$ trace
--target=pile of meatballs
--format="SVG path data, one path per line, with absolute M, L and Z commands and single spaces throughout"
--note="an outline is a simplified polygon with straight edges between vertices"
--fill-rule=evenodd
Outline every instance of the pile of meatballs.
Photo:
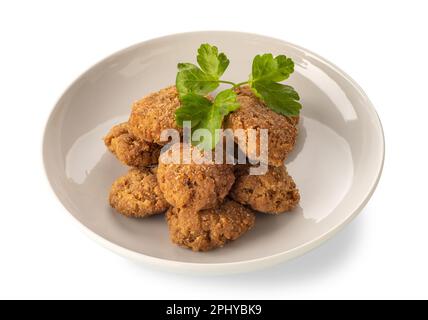
M 296 141 L 298 130 L 298 117 L 289 117 L 278 114 L 271 110 L 246 87 L 237 88 L 237 99 L 241 107 L 227 116 L 224 122 L 224 128 L 249 130 L 268 129 L 268 172 L 263 175 L 249 175 L 250 161 L 246 164 L 224 164 L 206 163 L 175 164 L 163 162 L 162 157 L 169 152 L 177 151 L 182 153 L 183 143 L 176 143 L 161 154 L 161 149 L 167 142 L 161 141 L 160 134 L 165 129 L 175 129 L 182 133 L 181 128 L 176 125 L 175 112 L 180 106 L 179 95 L 174 85 L 149 95 L 134 103 L 128 122 L 114 126 L 104 138 L 105 145 L 117 158 L 120 162 L 130 167 L 129 172 L 112 183 L 109 198 L 110 205 L 118 212 L 128 217 L 141 218 L 165 213 L 171 241 L 177 245 L 197 251 L 205 251 L 224 246 L 227 242 L 237 239 L 253 227 L 255 223 L 256 212 L 268 214 L 280 214 L 291 210 L 298 205 L 300 198 L 299 192 L 294 181 L 285 168 L 284 161 L 293 149 Z M 236 140 L 237 148 L 246 140 Z M 197 147 L 187 146 L 193 150 Z

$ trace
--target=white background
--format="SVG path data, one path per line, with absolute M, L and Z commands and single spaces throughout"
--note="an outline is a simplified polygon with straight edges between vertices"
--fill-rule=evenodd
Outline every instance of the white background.
M 237 1 L 75 1 L 1 1 L 0 8 L 0 100 L 1 105 L 0 144 L 0 298 L 207 298 L 252 298 L 256 299 L 297 298 L 428 298 L 428 176 L 427 172 L 428 100 L 428 9 L 426 1 Z M 386 137 L 386 159 L 383 176 L 372 199 L 360 215 L 333 239 L 309 254 L 271 269 L 248 274 L 219 277 L 184 276 L 161 272 L 126 260 L 106 250 L 86 237 L 54 196 L 44 176 L 41 154 L 42 132 L 49 113 L 60 94 L 77 76 L 97 61 L 120 49 L 141 41 L 166 34 L 197 30 L 229 30 L 253 32 L 284 39 L 310 49 L 338 65 L 361 85 L 376 107 L 383 123 Z

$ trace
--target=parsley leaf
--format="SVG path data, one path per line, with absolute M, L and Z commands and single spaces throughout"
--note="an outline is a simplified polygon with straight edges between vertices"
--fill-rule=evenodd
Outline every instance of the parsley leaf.
M 180 96 L 183 96 L 189 93 L 193 93 L 203 95 L 205 95 L 214 90 L 219 86 L 218 79 L 217 79 L 211 75 L 207 74 L 194 64 L 188 63 L 179 63 L 178 66 L 179 71 L 176 78 L 176 86 Z
M 282 81 L 288 78 L 290 74 L 294 72 L 294 63 L 292 59 L 288 58 L 284 55 L 280 55 L 274 58 L 272 54 L 265 54 L 261 55 L 257 55 L 253 60 L 251 81 L 266 81 L 268 80 L 276 82 Z
M 217 78 L 218 80 L 222 76 L 229 64 L 229 60 L 224 53 L 218 53 L 218 49 L 216 46 L 212 46 L 208 44 L 202 44 L 198 50 L 197 60 L 199 65 L 204 72 Z
M 178 66 L 179 71 L 176 78 L 176 87 L 181 97 L 189 93 L 194 93 L 202 95 L 205 95 L 214 90 L 219 86 L 219 79 L 229 65 L 229 61 L 224 53 L 218 53 L 218 48 L 207 44 L 202 44 L 198 50 L 197 60 L 200 67 L 190 63 L 179 63 Z
M 302 106 L 299 102 L 297 102 L 300 98 L 297 92 L 290 86 L 275 82 L 271 81 L 257 81 L 253 83 L 253 91 L 255 90 L 257 95 L 263 99 L 268 107 L 275 112 L 287 116 L 295 116 L 299 115 L 300 110 Z
M 231 112 L 236 110 L 239 108 L 239 104 L 237 100 L 237 95 L 232 89 L 228 89 L 222 91 L 218 93 L 214 101 L 214 106 L 218 107 L 219 113 L 222 117 L 223 117 L 230 113 Z
M 280 55 L 274 58 L 272 54 L 265 54 L 261 55 L 257 55 L 253 60 L 252 71 L 249 82 L 253 92 L 266 103 L 269 108 L 276 112 L 286 116 L 296 116 L 300 113 L 301 105 L 298 101 L 300 98 L 296 91 L 290 86 L 279 83 L 278 82 L 287 79 L 294 70 L 294 62 L 289 58 L 284 55 Z
M 230 89 L 219 92 L 213 102 L 202 96 L 192 93 L 187 94 L 181 98 L 181 107 L 177 109 L 175 114 L 177 123 L 179 126 L 183 126 L 183 121 L 191 121 L 191 125 L 192 129 L 207 129 L 210 133 L 213 139 L 205 140 L 198 142 L 205 150 L 212 150 L 218 142 L 220 137 L 218 130 L 222 127 L 223 120 L 225 116 L 240 107 L 236 97 L 236 93 Z

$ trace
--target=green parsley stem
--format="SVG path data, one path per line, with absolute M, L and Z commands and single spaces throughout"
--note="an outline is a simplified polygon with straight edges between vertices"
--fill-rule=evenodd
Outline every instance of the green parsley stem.
M 248 81 L 243 81 L 245 82 L 241 82 L 233 85 L 233 88 L 236 88 L 241 86 L 245 84 L 248 84 Z
M 219 83 L 229 84 L 233 86 L 237 85 L 234 83 L 234 82 L 222 80 L 218 80 Z
M 248 83 L 248 81 L 240 82 L 241 83 L 236 83 L 229 81 L 222 80 L 218 80 L 219 83 L 229 84 L 233 86 L 232 87 L 233 89 L 241 86 Z

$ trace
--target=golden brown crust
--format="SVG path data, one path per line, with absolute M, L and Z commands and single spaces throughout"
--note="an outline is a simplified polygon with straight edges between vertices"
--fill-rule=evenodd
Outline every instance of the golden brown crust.
M 197 164 L 193 162 L 189 164 L 179 163 L 180 164 L 170 163 L 164 163 L 161 155 L 157 174 L 158 182 L 166 200 L 173 206 L 181 208 L 190 208 L 196 211 L 213 208 L 219 205 L 227 195 L 235 180 L 232 165 L 216 164 L 214 162 L 207 164 Z M 182 144 L 175 144 L 163 155 L 166 155 L 169 151 L 180 148 L 180 152 L 182 152 Z M 192 146 L 191 151 L 196 150 Z
M 114 126 L 104 138 L 105 145 L 117 158 L 121 162 L 126 165 L 133 167 L 141 167 L 154 165 L 158 163 L 158 160 L 162 146 L 152 143 L 147 142 L 137 138 L 136 136 L 129 132 L 129 127 L 127 122 Z
M 238 94 L 237 99 L 241 107 L 238 110 L 228 115 L 225 120 L 225 128 L 229 128 L 233 130 L 242 129 L 246 132 L 245 139 L 243 143 L 247 144 L 248 134 L 248 129 L 253 129 L 257 131 L 257 144 L 256 148 L 248 151 L 254 151 L 258 156 L 260 153 L 259 145 L 260 129 L 268 129 L 268 161 L 269 165 L 278 166 L 282 166 L 285 160 L 294 147 L 298 132 L 297 125 L 298 121 L 298 117 L 288 117 L 277 113 L 268 108 L 263 102 L 254 95 L 248 87 L 242 87 L 237 90 Z M 246 156 L 250 156 L 249 152 Z M 240 141 L 236 139 L 237 143 Z
M 152 93 L 140 100 L 134 103 L 129 120 L 130 128 L 133 134 L 143 140 L 156 143 L 162 145 L 166 144 L 166 141 L 160 141 L 161 132 L 165 129 L 173 129 L 177 130 L 181 133 L 182 129 L 177 126 L 175 120 L 175 112 L 180 106 L 179 96 L 175 86 L 171 86 L 154 93 Z
M 210 209 L 197 212 L 188 209 L 170 208 L 166 215 L 170 236 L 172 242 L 181 246 L 189 248 L 195 251 L 205 251 L 224 246 L 228 241 L 235 240 L 253 227 L 255 220 L 255 216 L 252 211 L 231 200 L 226 200 L 221 206 L 215 209 Z
M 109 200 L 111 206 L 121 213 L 126 216 L 139 218 L 161 213 L 165 212 L 169 207 L 169 205 L 164 198 L 157 182 L 155 172 L 147 168 L 142 168 L 140 169 L 132 169 L 125 175 L 117 179 L 113 184 L 110 191 Z
M 236 177 L 236 181 L 230 193 L 230 197 L 241 204 L 248 205 L 255 210 L 266 213 L 277 214 L 288 211 L 297 206 L 300 200 L 300 195 L 295 183 L 284 166 L 278 167 L 269 166 L 268 172 L 264 175 L 249 175 L 249 166 L 239 166 L 235 173 Z

